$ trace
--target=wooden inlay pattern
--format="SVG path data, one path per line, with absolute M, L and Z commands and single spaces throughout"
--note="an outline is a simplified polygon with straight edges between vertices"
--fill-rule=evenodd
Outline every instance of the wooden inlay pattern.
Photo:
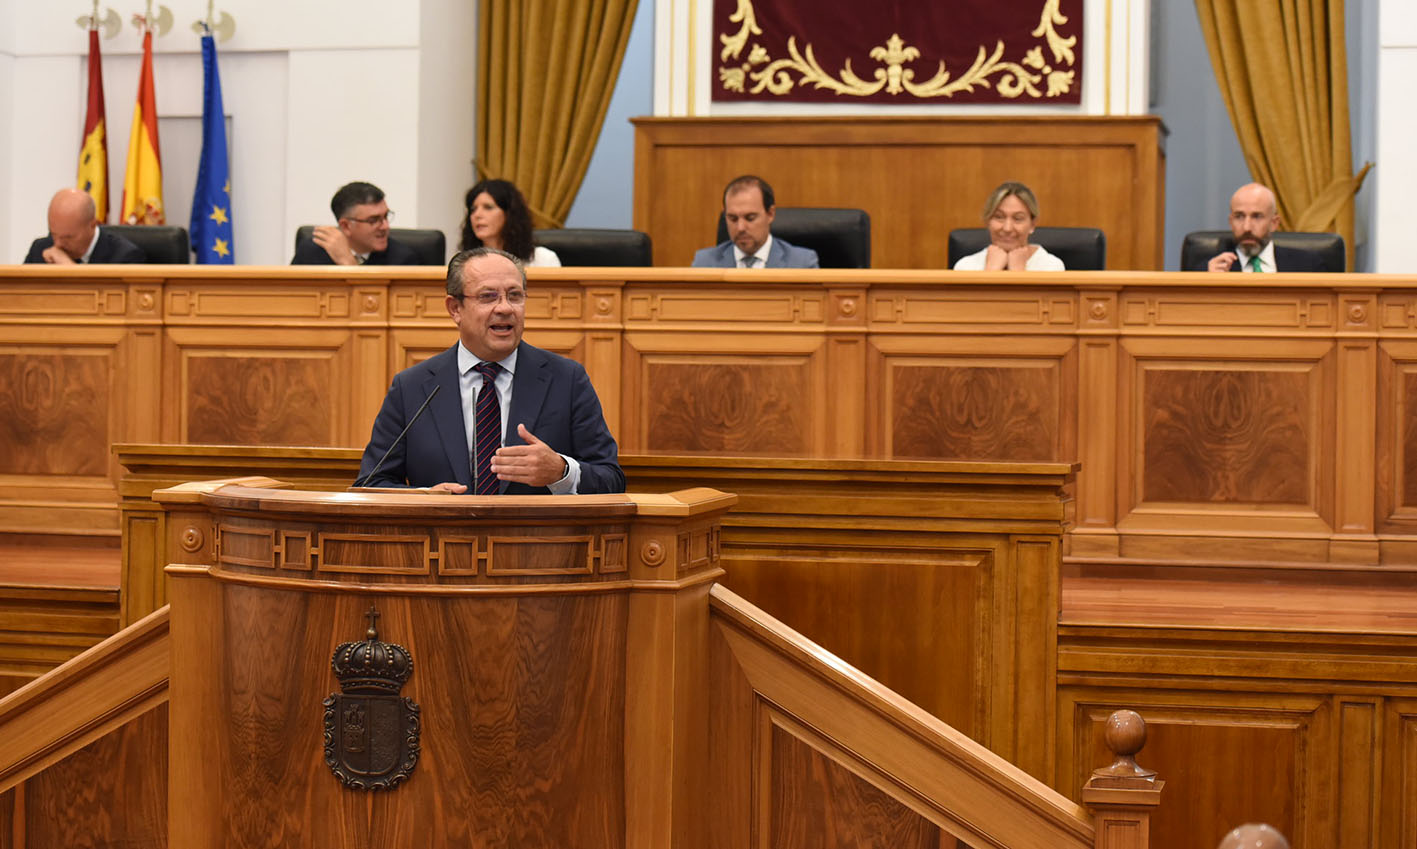
M 325 359 L 267 356 L 189 356 L 186 361 L 188 418 L 185 441 L 197 443 L 299 445 L 325 446 L 334 444 L 330 418 L 333 408 L 333 395 L 338 389 L 332 364 Z
M 19 354 L 0 354 L 0 474 L 101 476 L 108 473 L 110 362 L 107 356 L 27 352 Z
M 1309 376 L 1303 372 L 1291 371 L 1149 369 L 1144 372 L 1143 433 L 1145 466 L 1142 474 L 1144 501 L 1304 504 L 1310 500 L 1310 453 Z
M 813 403 L 810 377 L 805 359 L 796 358 L 786 361 L 763 357 L 751 362 L 648 362 L 645 368 L 644 395 L 648 409 L 646 440 L 650 450 L 765 455 L 799 455 L 810 450 L 809 425 Z
M 892 370 L 891 415 L 891 456 L 897 458 L 1046 461 L 1058 459 L 1059 371 L 1056 367 L 1039 367 L 898 365 Z

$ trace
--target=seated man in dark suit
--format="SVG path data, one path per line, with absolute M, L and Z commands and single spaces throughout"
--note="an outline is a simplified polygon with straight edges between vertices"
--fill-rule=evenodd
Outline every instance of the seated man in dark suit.
M 599 400 L 581 364 L 522 342 L 526 296 L 525 272 L 517 258 L 500 250 L 481 247 L 458 253 L 449 264 L 445 305 L 459 332 L 460 341 L 449 349 L 396 374 L 376 421 L 362 459 L 358 482 L 370 486 L 415 486 L 456 494 L 580 494 L 624 492 L 625 476 L 618 464 L 617 446 L 606 425 Z
M 692 262 L 693 267 L 742 268 L 819 268 L 819 261 L 815 250 L 795 246 L 771 235 L 770 226 L 775 216 L 775 201 L 772 188 L 761 178 L 746 174 L 731 181 L 725 189 L 723 197 L 724 214 L 730 239 L 714 247 L 697 250 Z
M 312 239 L 299 243 L 291 264 L 296 265 L 416 265 L 419 259 L 413 249 L 390 238 L 389 231 L 393 214 L 389 209 L 382 190 L 368 182 L 352 182 L 340 188 L 332 198 L 331 209 L 337 220 L 337 226 L 316 226 Z
M 48 208 L 48 223 L 50 235 L 34 241 L 24 261 L 29 264 L 124 263 L 144 263 L 148 260 L 142 250 L 130 241 L 118 235 L 106 232 L 99 226 L 94 200 L 87 192 L 73 188 L 61 190 L 54 195 Z
M 1234 249 L 1223 251 L 1210 259 L 1205 267 L 1192 267 L 1183 270 L 1221 272 L 1239 271 L 1264 273 L 1283 272 L 1317 272 L 1323 270 L 1319 256 L 1305 251 L 1299 251 L 1276 246 L 1270 236 L 1280 227 L 1275 196 L 1269 188 L 1257 183 L 1251 183 L 1241 187 L 1232 196 L 1229 222 L 1235 241 Z

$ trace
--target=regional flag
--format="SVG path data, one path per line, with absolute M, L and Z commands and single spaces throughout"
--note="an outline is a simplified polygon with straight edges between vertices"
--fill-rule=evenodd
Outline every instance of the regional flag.
M 150 30 L 144 33 L 141 71 L 131 130 L 120 220 L 124 225 L 161 225 L 165 223 L 162 195 L 162 183 L 152 59 L 152 34 Z
M 97 221 L 107 223 L 109 197 L 105 105 L 102 78 L 99 35 L 96 29 L 90 28 L 89 34 L 88 75 L 88 99 L 85 125 L 78 165 L 76 186 L 94 197 Z
M 204 69 L 203 139 L 189 229 L 192 247 L 198 264 L 233 264 L 229 166 L 217 57 L 214 37 L 208 32 L 201 38 Z

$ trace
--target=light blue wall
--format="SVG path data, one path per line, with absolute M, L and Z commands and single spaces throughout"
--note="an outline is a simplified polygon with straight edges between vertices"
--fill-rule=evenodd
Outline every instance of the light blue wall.
M 1161 116 L 1167 128 L 1166 227 L 1164 246 L 1165 269 L 1178 269 L 1181 239 L 1191 230 L 1225 228 L 1229 197 L 1235 188 L 1251 180 L 1217 83 L 1193 3 L 1170 0 L 1152 0 L 1152 66 L 1154 70 L 1152 111 Z M 1354 170 L 1375 157 L 1377 0 L 1346 0 L 1347 42 Z M 1366 185 L 1357 198 L 1355 245 L 1349 247 L 1355 258 L 1355 271 L 1371 271 L 1372 264 L 1367 234 L 1375 191 Z
M 640 0 L 615 90 L 607 112 L 601 136 L 596 146 L 584 181 L 567 217 L 566 227 L 601 228 L 631 228 L 632 222 L 634 163 L 634 137 L 629 118 L 651 115 L 653 110 L 654 34 L 654 0 Z

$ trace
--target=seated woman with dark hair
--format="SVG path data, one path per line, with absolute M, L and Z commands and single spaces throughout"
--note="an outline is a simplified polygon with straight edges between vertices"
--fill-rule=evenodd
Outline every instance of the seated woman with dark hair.
M 462 226 L 461 250 L 483 247 L 497 248 L 518 257 L 527 267 L 558 267 L 562 264 L 553 250 L 533 245 L 533 228 L 529 209 L 521 192 L 513 183 L 498 178 L 479 181 L 466 194 L 466 218 Z
M 985 249 L 961 258 L 954 265 L 955 270 L 1061 271 L 1065 269 L 1063 261 L 1039 245 L 1028 243 L 1028 238 L 1035 229 L 1039 212 L 1038 202 L 1030 189 L 1021 182 L 1004 182 L 991 193 L 984 207 L 983 215 L 990 237 L 990 243 Z

